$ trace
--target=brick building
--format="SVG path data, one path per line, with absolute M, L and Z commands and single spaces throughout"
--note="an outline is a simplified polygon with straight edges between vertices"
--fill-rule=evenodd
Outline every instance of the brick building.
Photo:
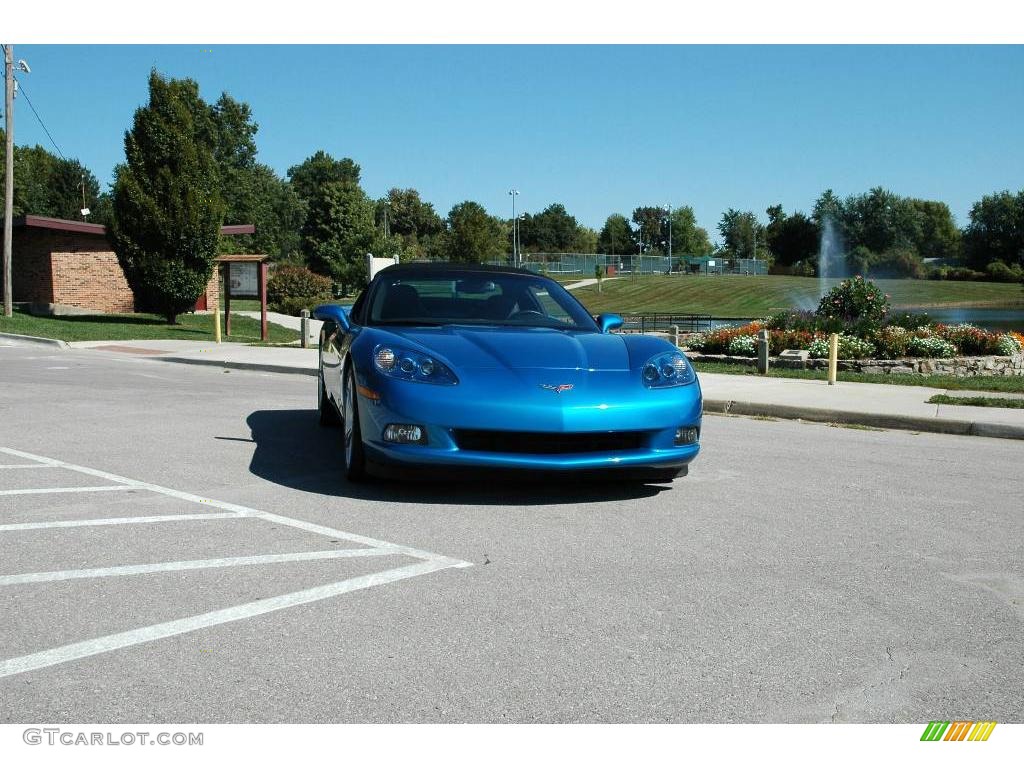
M 134 297 L 117 258 L 107 238 L 104 226 L 90 223 L 36 216 L 24 216 L 13 219 L 12 282 L 13 301 L 56 309 L 67 307 L 110 313 L 135 312 Z M 213 276 L 200 303 L 210 308 L 217 307 L 217 281 Z M 254 225 L 223 225 L 221 235 L 252 234 Z

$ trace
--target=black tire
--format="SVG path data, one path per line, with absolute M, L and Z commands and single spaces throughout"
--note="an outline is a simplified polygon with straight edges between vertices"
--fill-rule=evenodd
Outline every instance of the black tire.
M 330 400 L 325 387 L 323 379 L 322 368 L 318 374 L 318 397 L 319 425 L 327 427 L 337 427 L 341 425 L 341 420 L 336 409 Z
M 358 400 L 356 395 L 355 376 L 350 367 L 345 373 L 343 387 L 343 453 L 345 461 L 345 477 L 352 482 L 361 482 L 367 479 L 365 453 L 362 440 L 358 412 Z

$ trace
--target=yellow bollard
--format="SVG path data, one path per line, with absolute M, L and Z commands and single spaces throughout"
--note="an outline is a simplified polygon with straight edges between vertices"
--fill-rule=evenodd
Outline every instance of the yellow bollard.
M 214 331 L 215 343 L 221 344 L 221 333 L 220 310 L 219 304 L 220 300 L 220 276 L 219 267 L 215 266 L 215 273 L 217 276 L 217 288 L 215 292 L 214 311 L 213 310 L 214 324 Z
M 829 352 L 828 375 L 828 384 L 833 386 L 836 382 L 837 372 L 838 348 L 838 334 L 832 333 L 829 338 Z

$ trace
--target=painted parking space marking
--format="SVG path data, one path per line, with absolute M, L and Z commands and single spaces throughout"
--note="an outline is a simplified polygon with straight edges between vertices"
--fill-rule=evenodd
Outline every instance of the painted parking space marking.
M 11 659 L 0 661 L 0 677 L 31 671 L 83 658 L 235 621 L 258 616 L 287 608 L 315 602 L 346 593 L 381 585 L 457 566 L 445 561 L 441 560 L 427 561 L 248 603 L 183 619 L 171 621 L 63 646 Z
M 0 525 L 0 532 L 9 531 L 22 531 L 53 528 L 87 527 L 96 526 L 132 524 L 226 519 L 247 517 L 247 515 L 237 512 L 224 512 L 220 513 L 184 514 L 90 519 L 4 524 Z
M 349 549 L 234 557 L 110 567 L 30 573 L 0 576 L 0 586 L 116 576 L 132 575 L 277 563 L 312 561 L 355 557 L 392 556 L 392 552 L 382 548 Z
M 184 618 L 112 634 L 0 661 L 0 677 L 31 671 L 194 631 L 319 601 L 340 595 L 452 568 L 471 567 L 470 563 L 435 553 L 343 531 L 331 527 L 213 499 L 6 447 L 0 447 L 1 454 L 33 462 L 32 466 L 58 468 L 105 480 L 113 485 L 44 489 L 20 489 L 0 493 L 8 496 L 44 492 L 141 490 L 216 509 L 221 512 L 1 524 L 0 532 L 184 521 L 202 523 L 209 520 L 233 518 L 256 519 L 359 545 L 363 548 L 234 557 L 4 575 L 0 576 L 0 587 L 34 583 L 113 577 L 127 577 L 153 573 L 297 562 L 312 562 L 346 558 L 402 556 L 416 559 L 420 562 Z
M 117 491 L 130 489 L 130 486 L 120 485 L 110 485 L 106 486 L 76 486 L 45 488 L 13 489 L 14 490 L 0 490 L 0 496 L 27 495 L 33 495 L 63 493 L 96 492 L 105 491 Z

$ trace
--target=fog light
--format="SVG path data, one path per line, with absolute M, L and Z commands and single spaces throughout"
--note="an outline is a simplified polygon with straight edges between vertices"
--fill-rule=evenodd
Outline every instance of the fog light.
M 426 434 L 425 429 L 417 425 L 405 424 L 390 424 L 386 426 L 383 435 L 383 440 L 387 442 L 411 444 L 426 444 Z
M 674 441 L 675 445 L 685 445 L 697 443 L 699 434 L 698 428 L 686 427 L 681 427 L 676 429 Z

